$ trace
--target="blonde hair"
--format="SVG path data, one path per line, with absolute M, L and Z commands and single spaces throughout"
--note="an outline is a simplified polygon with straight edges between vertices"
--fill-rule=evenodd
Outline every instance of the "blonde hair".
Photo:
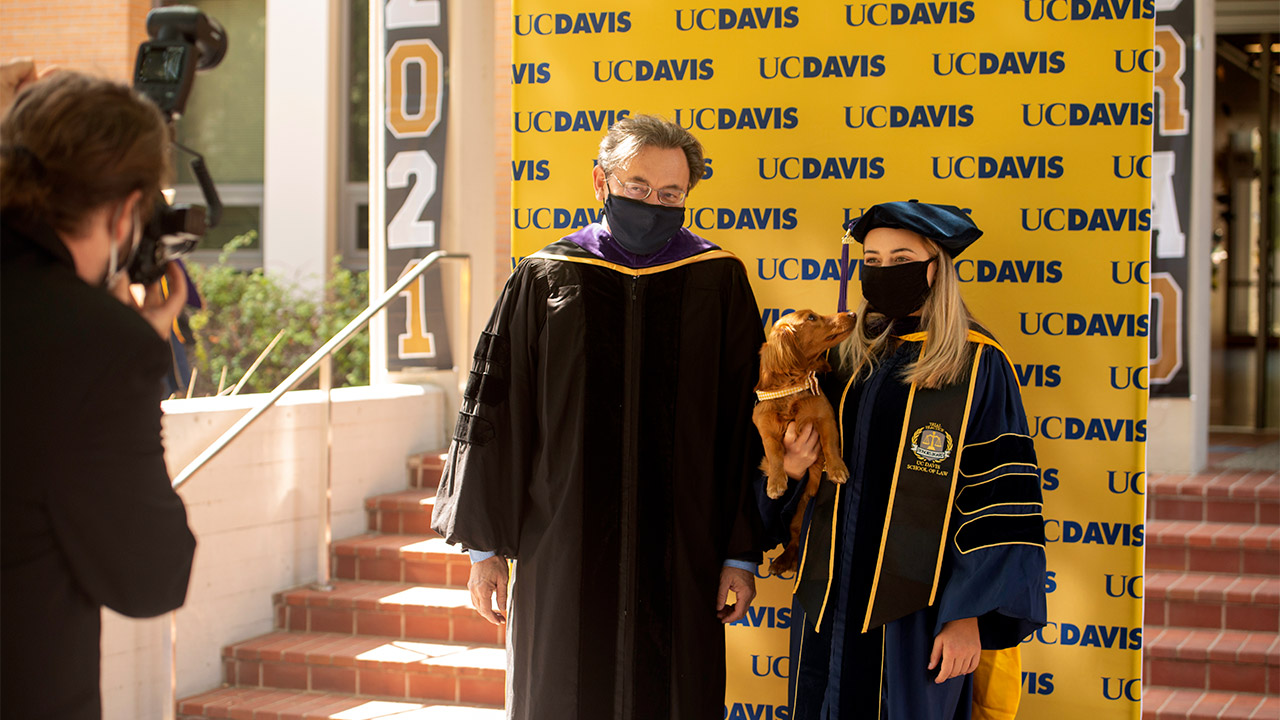
M 928 334 L 918 360 L 904 367 L 902 379 L 923 388 L 938 388 L 958 382 L 963 377 L 972 359 L 972 351 L 968 342 L 968 331 L 974 319 L 960 295 L 958 275 L 952 258 L 936 242 L 922 237 L 927 252 L 936 259 L 937 265 L 931 291 L 922 308 L 920 329 Z M 868 304 L 865 298 L 858 308 L 854 332 L 839 346 L 840 363 L 856 377 L 863 373 L 870 374 L 890 348 L 890 325 L 871 339 L 867 337 Z
M 701 143 L 683 126 L 654 115 L 636 115 L 623 118 L 613 124 L 599 145 L 598 163 L 604 172 L 608 173 L 631 160 L 644 148 L 679 149 L 684 152 L 690 172 L 689 190 L 693 189 L 704 175 L 706 166 Z

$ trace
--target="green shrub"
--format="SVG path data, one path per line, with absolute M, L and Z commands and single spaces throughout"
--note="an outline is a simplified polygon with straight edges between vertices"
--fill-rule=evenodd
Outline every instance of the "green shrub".
M 198 345 L 190 359 L 197 373 L 193 396 L 216 395 L 223 367 L 227 368 L 226 387 L 234 387 L 279 331 L 284 335 L 239 392 L 269 392 L 368 305 L 368 273 L 354 273 L 340 267 L 336 258 L 322 303 L 298 288 L 257 269 L 246 273 L 227 264 L 229 253 L 254 241 L 257 233 L 252 231 L 227 243 L 215 265 L 189 264 L 188 270 L 204 302 L 204 308 L 192 314 L 189 321 Z M 368 331 L 364 328 L 333 356 L 333 386 L 368 385 L 369 371 Z M 318 388 L 319 367 L 300 388 Z

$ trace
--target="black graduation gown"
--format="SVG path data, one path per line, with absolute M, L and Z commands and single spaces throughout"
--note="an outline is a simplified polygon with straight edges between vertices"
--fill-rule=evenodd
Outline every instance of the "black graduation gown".
M 154 616 L 179 607 L 184 601 L 196 542 L 187 524 L 184 505 L 169 483 L 161 437 L 161 382 L 171 360 L 166 345 L 140 316 L 107 293 L 78 279 L 68 250 L 51 230 L 5 219 L 2 231 L 3 264 L 0 273 L 0 537 L 0 626 L 2 630 L 0 717 L 25 719 L 94 720 L 100 717 L 100 618 L 103 605 L 130 617 Z
M 719 577 L 725 558 L 759 558 L 760 524 L 750 487 L 759 458 L 759 440 L 750 419 L 763 328 L 742 262 L 715 248 L 675 262 L 639 270 L 606 262 L 565 238 L 521 262 L 512 274 L 480 340 L 436 504 L 433 526 L 450 542 L 516 559 L 508 632 L 508 715 L 518 719 L 710 719 L 723 715 L 725 656 L 723 627 L 714 613 Z
M 852 477 L 840 488 L 826 481 L 807 511 L 801 536 L 805 559 L 793 608 L 791 695 L 793 720 L 961 720 L 969 717 L 974 675 L 965 675 L 936 685 L 927 667 L 934 637 L 951 620 L 977 616 L 983 650 L 1010 649 L 1046 622 L 1045 563 L 1040 480 L 1016 377 L 1002 350 L 990 340 L 970 345 L 979 356 L 963 445 L 957 448 L 959 474 L 950 508 L 951 517 L 934 604 L 900 609 L 894 620 L 865 628 L 869 597 L 876 580 L 890 498 L 890 482 L 896 465 L 910 386 L 899 379 L 904 366 L 918 358 L 921 341 L 906 341 L 867 377 L 853 383 L 836 371 L 823 379 L 823 389 L 839 413 L 844 458 Z M 771 535 L 780 540 L 799 493 L 797 482 L 786 497 L 770 502 L 759 493 Z M 1020 693 L 1019 678 L 998 678 L 1001 687 Z M 918 548 L 932 570 L 935 555 Z

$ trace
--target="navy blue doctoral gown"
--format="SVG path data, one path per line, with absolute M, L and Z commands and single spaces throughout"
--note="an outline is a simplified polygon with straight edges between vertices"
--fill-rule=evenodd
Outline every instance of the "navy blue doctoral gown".
M 837 487 L 824 479 L 818 496 L 809 504 L 801 534 L 803 563 L 793 612 L 790 693 L 793 720 L 837 720 L 875 718 L 882 720 L 946 720 L 970 718 L 973 676 L 968 674 L 937 685 L 927 668 L 934 638 L 948 621 L 977 616 L 983 650 L 1010 649 L 1046 622 L 1045 566 L 1039 473 L 1014 372 L 1002 350 L 986 338 L 971 345 L 981 356 L 977 365 L 967 431 L 960 451 L 959 470 L 934 603 L 926 608 L 901 608 L 905 615 L 880 627 L 863 627 L 889 509 L 890 490 L 910 387 L 900 379 L 903 367 L 916 359 L 923 343 L 906 341 L 868 376 L 854 383 L 838 371 L 823 379 L 823 388 L 838 413 L 845 461 L 852 473 L 847 485 Z M 775 502 L 758 493 L 773 540 L 784 541 L 801 485 L 794 482 L 787 495 Z

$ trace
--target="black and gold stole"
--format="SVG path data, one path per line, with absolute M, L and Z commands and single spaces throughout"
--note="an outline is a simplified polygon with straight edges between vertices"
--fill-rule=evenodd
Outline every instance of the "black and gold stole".
M 957 460 L 964 443 L 982 345 L 992 340 L 971 331 L 970 340 L 976 340 L 972 364 L 960 381 L 939 389 L 910 388 L 872 587 L 862 627 L 863 633 L 933 604 L 935 600 L 958 476 Z M 904 341 L 923 341 L 924 332 L 903 336 Z

